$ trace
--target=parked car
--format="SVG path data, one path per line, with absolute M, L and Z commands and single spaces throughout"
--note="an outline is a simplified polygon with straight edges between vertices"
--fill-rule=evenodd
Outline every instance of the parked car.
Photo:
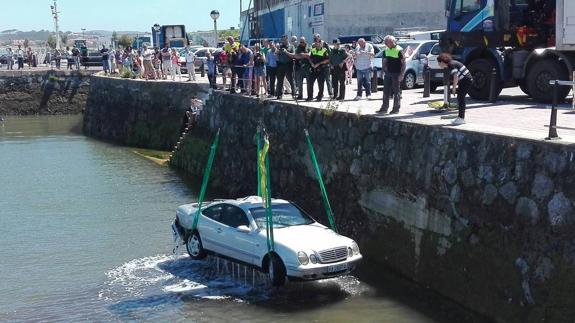
M 434 91 L 438 86 L 443 85 L 444 70 L 440 68 L 436 58 L 442 53 L 442 49 L 439 43 L 438 43 L 433 46 L 428 55 L 428 67 L 430 71 L 431 90 Z
M 196 58 L 195 65 L 198 67 L 200 67 L 204 62 L 205 64 L 207 52 L 211 50 L 212 54 L 218 49 L 214 47 L 204 47 L 199 49 L 195 52 Z
M 258 195 L 235 200 L 220 200 L 206 203 L 197 224 L 197 230 L 192 230 L 194 216 L 198 207 L 198 203 L 182 205 L 178 209 L 172 227 L 174 234 L 185 242 L 188 255 L 194 259 L 203 259 L 209 253 L 226 257 L 268 273 L 273 286 L 281 286 L 286 282 L 286 278 L 297 280 L 317 280 L 339 276 L 349 273 L 362 258 L 357 244 L 351 239 L 338 234 L 316 221 L 292 202 L 280 199 L 272 199 L 273 228 L 275 245 L 274 252 L 268 253 L 266 230 L 266 213 L 262 205 L 262 200 Z
M 427 64 L 427 54 L 429 54 L 432 47 L 438 42 L 434 40 L 427 40 L 425 41 L 409 41 L 403 42 L 399 41 L 398 45 L 403 48 L 404 55 L 406 64 L 406 68 L 402 85 L 402 89 L 413 89 L 417 85 L 423 85 L 423 73 Z M 375 57 L 374 62 L 374 66 L 378 77 L 378 81 L 383 81 L 382 70 L 382 57 L 385 50 L 381 50 Z

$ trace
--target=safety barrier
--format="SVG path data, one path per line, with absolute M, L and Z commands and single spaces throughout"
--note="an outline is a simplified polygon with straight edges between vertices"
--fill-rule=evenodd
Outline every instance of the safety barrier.
M 570 86 L 573 88 L 574 96 L 573 102 L 572 109 L 575 109 L 575 71 L 573 74 L 573 81 L 551 80 L 550 79 L 549 84 L 553 86 L 553 98 L 552 103 L 548 137 L 546 139 L 548 140 L 561 139 L 557 133 L 557 109 L 559 98 L 559 86 Z

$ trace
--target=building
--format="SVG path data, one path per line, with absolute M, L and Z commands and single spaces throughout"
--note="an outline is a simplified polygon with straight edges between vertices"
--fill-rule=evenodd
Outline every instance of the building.
M 433 30 L 444 29 L 446 24 L 444 0 L 363 0 L 359 1 L 341 0 L 253 0 L 253 6 L 240 14 L 240 39 L 246 43 L 249 39 L 268 38 L 279 38 L 282 34 L 301 36 L 311 39 L 314 33 L 320 33 L 323 39 L 330 40 L 341 36 L 356 35 L 385 35 L 401 29 Z

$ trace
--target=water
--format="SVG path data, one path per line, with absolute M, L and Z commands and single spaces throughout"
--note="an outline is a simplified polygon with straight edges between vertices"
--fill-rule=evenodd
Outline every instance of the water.
M 185 321 L 208 322 L 348 322 L 453 322 L 470 321 L 466 313 L 449 304 L 439 311 L 433 296 L 422 296 L 417 288 L 387 274 L 364 274 L 367 282 L 352 276 L 307 284 L 295 283 L 281 289 L 269 289 L 261 276 L 252 287 L 252 273 L 232 279 L 229 267 L 225 268 L 213 258 L 206 261 L 192 261 L 181 250 L 174 255 L 170 225 L 177 206 L 194 200 L 195 191 L 170 169 L 159 166 L 133 153 L 130 149 L 99 142 L 70 131 L 81 123 L 81 117 L 42 117 L 8 118 L 0 128 L 0 321 Z

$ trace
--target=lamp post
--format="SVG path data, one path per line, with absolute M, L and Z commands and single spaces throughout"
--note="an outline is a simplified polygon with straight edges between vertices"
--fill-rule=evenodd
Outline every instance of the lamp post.
M 85 40 L 86 42 L 85 35 L 85 31 L 86 29 L 85 28 L 81 28 L 82 32 L 82 36 L 83 40 Z
M 155 47 L 162 48 L 159 44 L 159 37 L 160 25 L 156 23 L 156 24 L 153 25 L 154 35 L 154 37 Z
M 214 22 L 214 26 L 215 42 L 215 46 L 213 47 L 217 47 L 218 43 L 218 42 L 217 23 L 218 22 L 216 22 L 220 15 L 219 11 L 217 10 L 212 10 L 210 14 L 210 15 Z
M 57 5 L 56 0 L 54 0 L 54 1 L 53 5 L 50 6 L 51 8 L 52 13 L 54 21 L 56 37 L 56 49 L 60 49 L 60 41 L 59 30 L 58 21 L 59 17 L 58 16 L 59 12 L 57 10 Z

